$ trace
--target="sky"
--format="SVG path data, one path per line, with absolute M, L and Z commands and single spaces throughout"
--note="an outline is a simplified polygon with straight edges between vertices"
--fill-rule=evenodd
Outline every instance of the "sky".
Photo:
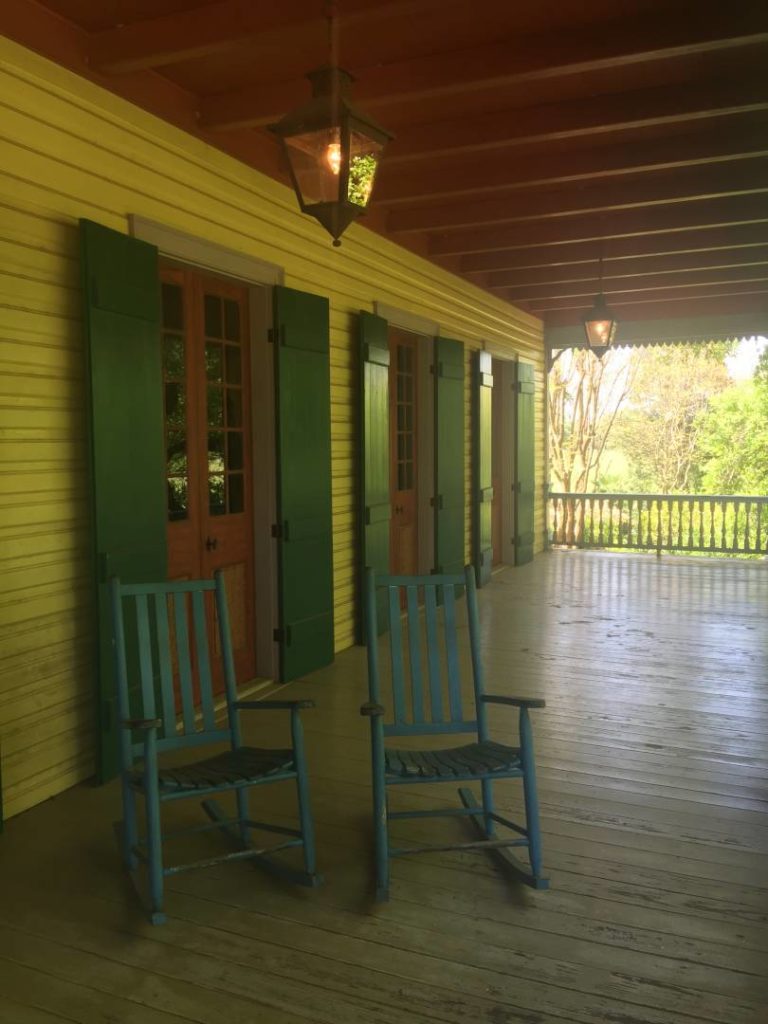
M 725 361 L 729 374 L 734 381 L 748 380 L 752 378 L 760 355 L 768 344 L 768 338 L 761 336 L 749 338 L 742 338 L 733 354 L 727 357 Z

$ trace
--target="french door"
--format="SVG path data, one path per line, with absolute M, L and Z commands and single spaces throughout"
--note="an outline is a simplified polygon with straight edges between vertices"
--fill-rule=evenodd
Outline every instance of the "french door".
M 221 569 L 226 587 L 237 680 L 240 685 L 256 676 L 255 653 L 253 468 L 248 288 L 187 269 L 165 267 L 161 269 L 164 414 L 166 458 L 168 578 L 208 578 Z M 215 680 L 218 690 L 223 689 L 223 679 Z

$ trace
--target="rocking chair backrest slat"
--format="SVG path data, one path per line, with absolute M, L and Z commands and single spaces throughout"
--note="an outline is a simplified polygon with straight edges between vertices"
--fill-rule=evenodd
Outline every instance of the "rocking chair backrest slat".
M 408 638 L 411 681 L 412 717 L 414 723 L 424 723 L 424 702 L 422 674 L 421 640 L 420 636 L 419 617 L 418 587 L 413 586 L 407 586 L 406 591 L 408 626 Z
M 437 621 L 437 604 L 436 587 L 432 585 L 424 586 L 425 608 L 426 641 L 430 683 L 430 698 L 431 712 L 433 721 L 441 722 L 443 718 L 443 708 L 439 652 L 439 641 Z
M 163 730 L 164 737 L 175 734 L 175 709 L 173 695 L 173 673 L 172 669 L 170 635 L 168 619 L 168 598 L 155 599 L 155 615 L 158 653 L 161 687 Z
M 142 702 L 142 716 L 153 719 L 157 714 L 156 709 L 154 681 L 152 668 L 151 643 L 146 595 L 142 594 L 136 596 L 136 615 Z
M 463 718 L 460 685 L 458 656 L 456 640 L 456 620 L 455 591 L 453 586 L 443 585 L 441 589 L 444 607 L 446 655 L 451 722 L 461 722 Z
M 192 674 L 188 630 L 188 614 L 186 604 L 186 595 L 182 593 L 175 593 L 173 597 L 177 662 L 178 667 L 183 720 L 183 732 L 188 733 L 193 732 L 195 727 L 195 710 L 192 683 Z
M 209 731 L 215 729 L 215 716 L 213 698 L 209 648 L 206 624 L 206 617 L 203 592 L 195 591 L 192 595 L 193 610 L 201 703 L 204 728 Z
M 405 708 L 404 689 L 405 685 L 402 643 L 402 636 L 400 606 L 400 593 L 398 587 L 390 587 L 388 591 L 390 627 L 389 631 L 391 659 L 392 687 L 394 711 L 396 720 L 405 720 L 406 715 Z
M 170 583 L 123 585 L 115 578 L 111 582 L 115 637 L 115 664 L 121 717 L 153 719 L 158 716 L 158 704 L 163 725 L 158 734 L 157 751 L 226 740 L 233 737 L 232 720 L 226 728 L 217 727 L 213 694 L 212 651 L 207 630 L 206 592 L 215 591 L 216 619 L 218 630 L 216 654 L 220 652 L 227 694 L 231 704 L 236 692 L 224 588 L 222 580 L 180 581 Z M 130 766 L 130 759 L 143 751 L 143 741 L 136 734 L 122 744 L 124 767 Z
M 463 712 L 460 662 L 457 637 L 457 588 L 468 587 L 469 575 L 412 577 L 376 576 L 369 570 L 366 592 L 366 613 L 372 626 L 369 630 L 369 665 L 370 699 L 375 703 L 382 703 L 391 714 L 391 721 L 384 720 L 384 735 L 415 735 L 435 733 L 476 732 L 478 724 L 477 695 L 483 683 L 477 674 L 479 657 L 472 659 L 475 699 L 471 714 L 465 717 Z M 378 647 L 373 647 L 373 638 L 378 637 L 376 588 L 385 588 L 388 596 L 391 703 L 379 670 Z M 476 602 L 468 607 L 469 615 L 476 614 Z M 403 618 L 407 623 L 407 642 L 403 635 Z M 427 692 L 424 663 L 428 669 L 429 687 Z M 477 642 L 477 630 L 471 631 L 472 643 Z M 408 648 L 408 670 L 405 664 L 404 647 Z M 405 615 L 400 595 L 404 593 Z M 418 604 L 423 593 L 423 607 Z

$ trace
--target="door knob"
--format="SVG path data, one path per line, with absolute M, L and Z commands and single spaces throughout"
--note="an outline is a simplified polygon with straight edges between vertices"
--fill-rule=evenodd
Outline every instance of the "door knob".
M 205 545 L 207 550 L 210 551 L 216 550 L 218 542 L 216 538 L 208 537 L 206 540 Z

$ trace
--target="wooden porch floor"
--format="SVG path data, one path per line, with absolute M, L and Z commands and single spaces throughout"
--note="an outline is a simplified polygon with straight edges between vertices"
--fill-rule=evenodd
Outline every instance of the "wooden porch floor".
M 545 696 L 549 706 L 535 718 L 549 892 L 535 893 L 512 886 L 483 858 L 448 853 L 395 861 L 392 903 L 376 909 L 368 902 L 369 788 L 367 723 L 357 715 L 365 690 L 363 651 L 352 650 L 292 692 L 317 698 L 319 709 L 306 715 L 320 855 L 327 885 L 316 891 L 291 890 L 243 864 L 179 876 L 171 885 L 168 925 L 155 929 L 143 922 L 120 874 L 110 824 L 119 809 L 117 789 L 79 787 L 10 822 L 0 842 L 0 1023 L 49 1024 L 60 1021 L 132 1024 L 307 1024 L 475 1024 L 641 1024 L 764 1024 L 768 1019 L 768 749 L 768 567 L 766 563 L 555 553 L 498 576 L 481 596 L 489 690 Z M 253 741 L 276 725 L 272 713 L 254 715 Z M 515 784 L 502 782 L 502 805 L 516 805 Z

